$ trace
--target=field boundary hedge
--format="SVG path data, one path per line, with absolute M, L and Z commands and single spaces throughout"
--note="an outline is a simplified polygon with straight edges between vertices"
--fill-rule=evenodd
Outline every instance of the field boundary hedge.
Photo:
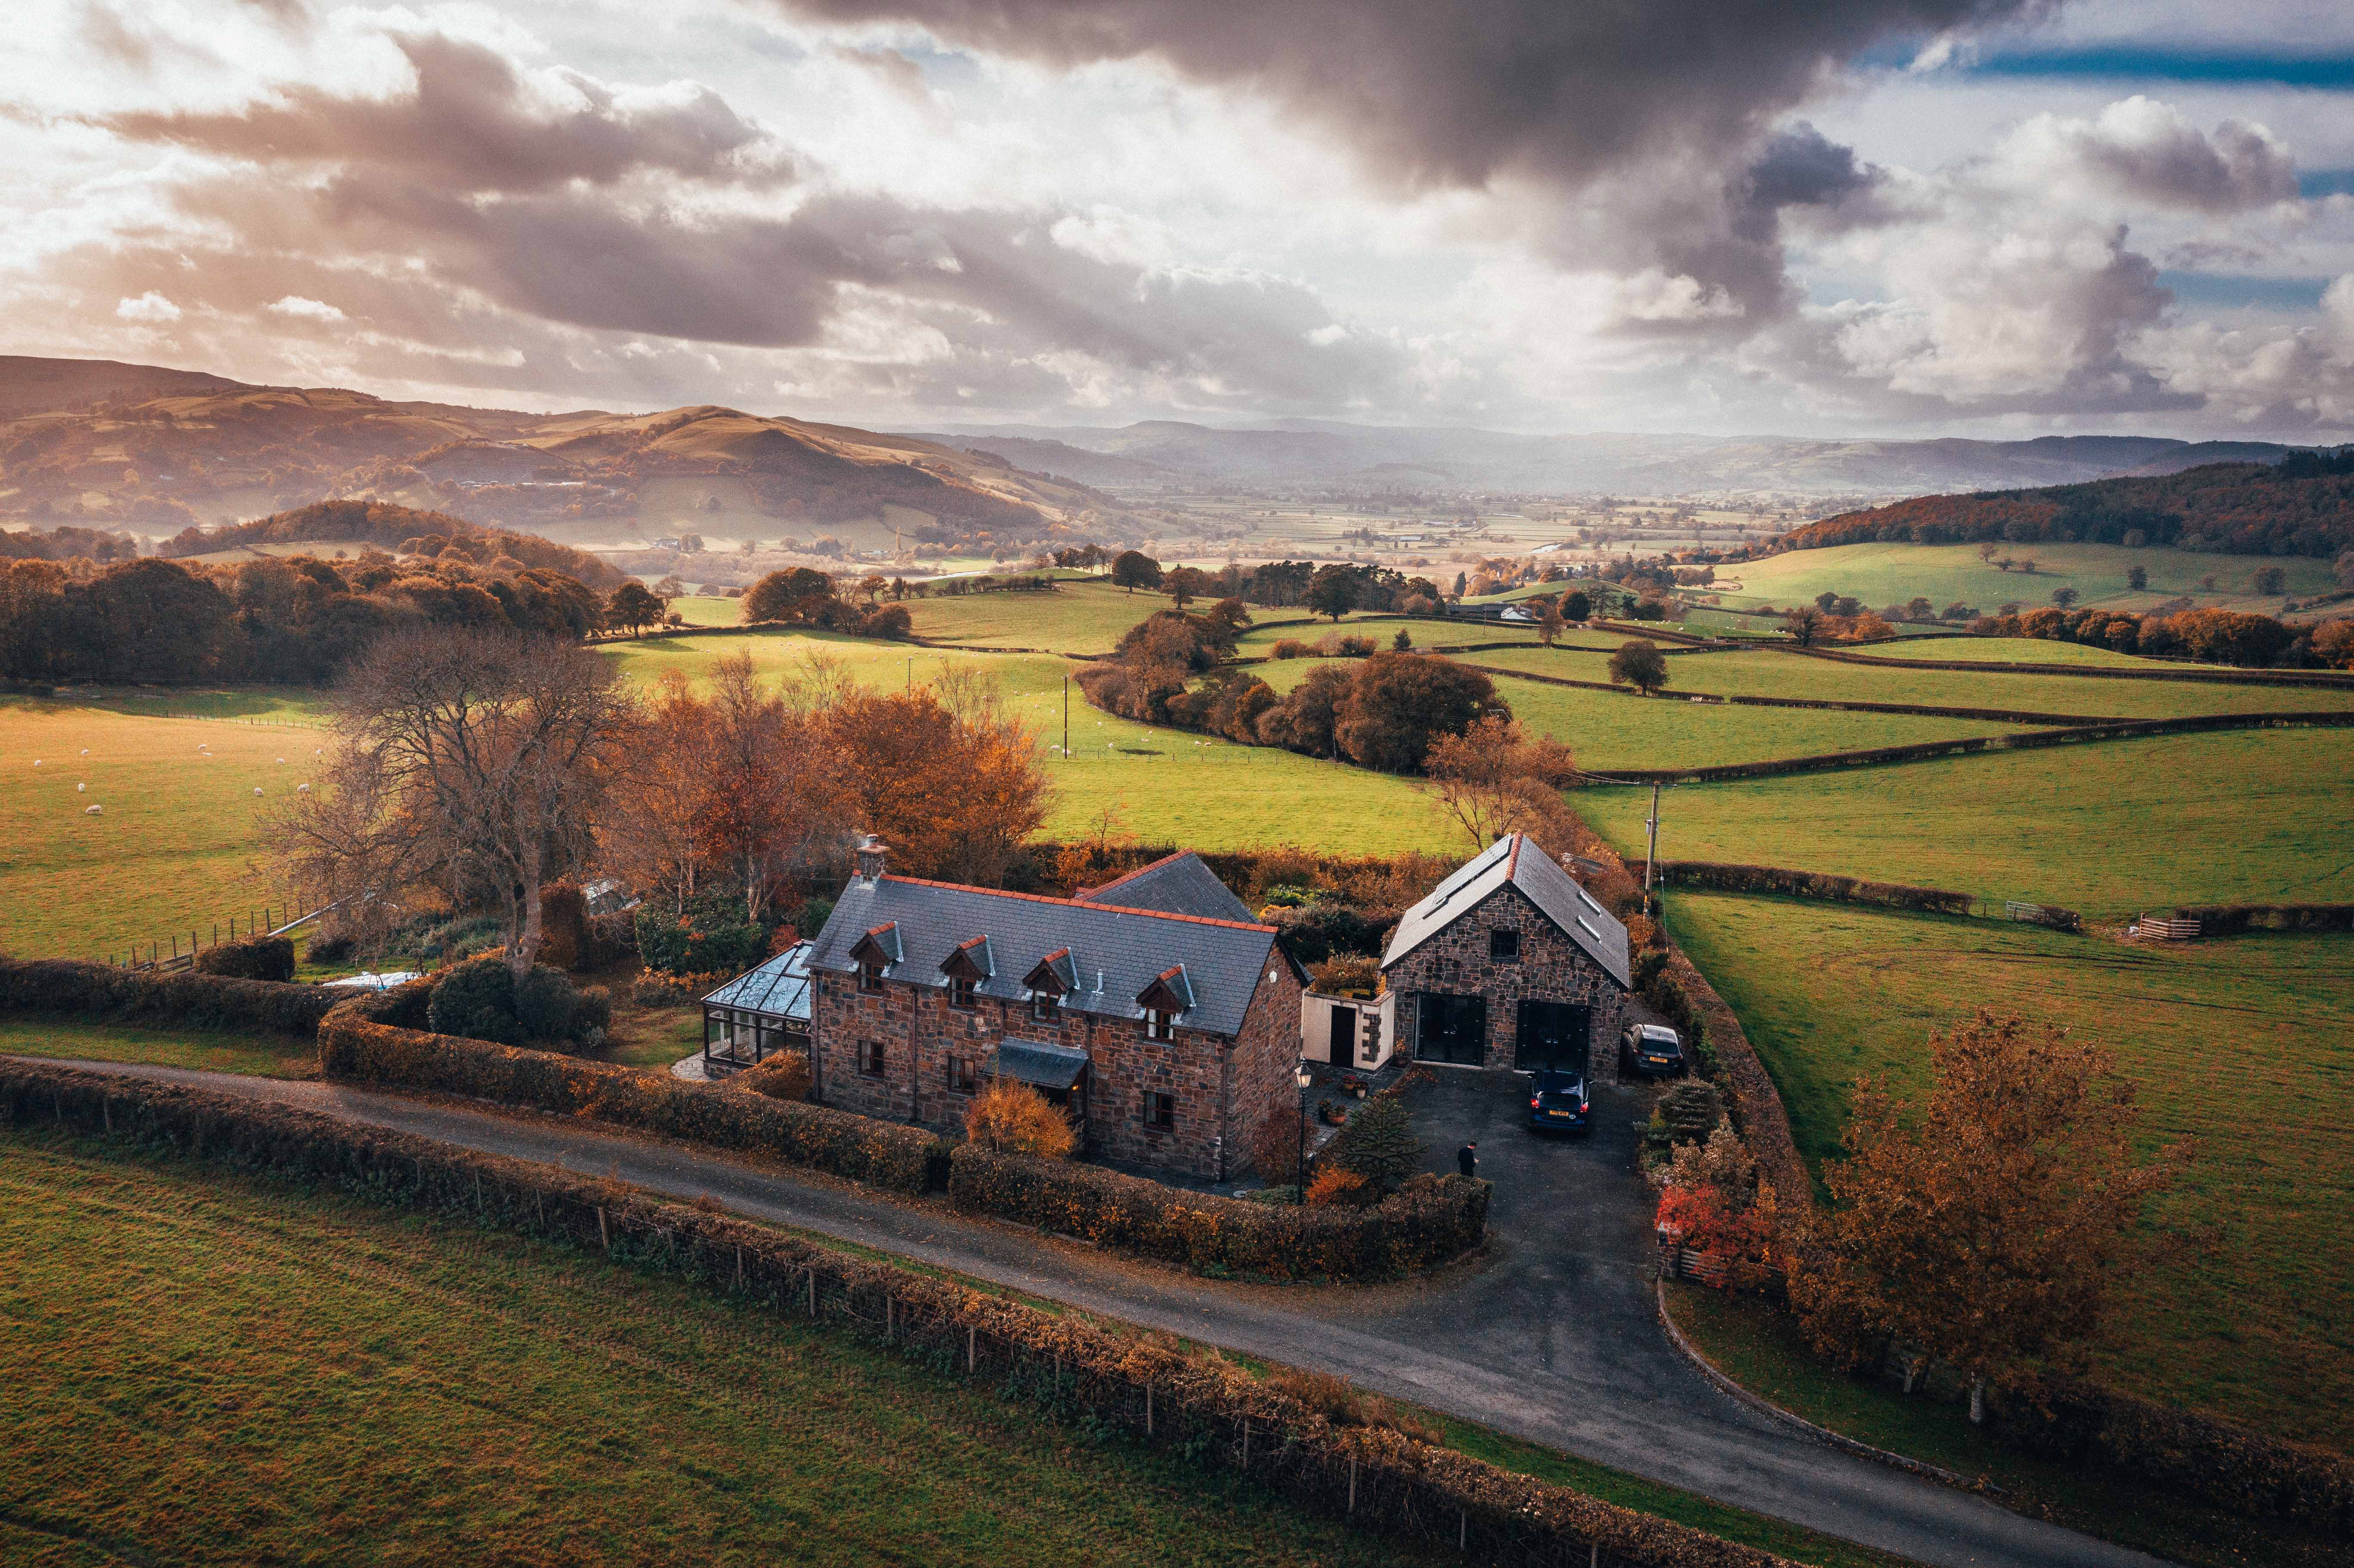
M 1731 1007 L 1672 940 L 1667 943 L 1665 977 L 1674 981 L 1703 1022 L 1706 1040 L 1718 1065 L 1717 1075 L 1728 1090 L 1732 1118 L 1766 1180 L 1770 1181 L 1788 1219 L 1798 1223 L 1815 1208 L 1814 1186 L 1795 1142 L 1786 1106 Z
M 2096 715 L 2071 715 L 1945 705 L 1880 703 L 1867 700 L 1806 699 L 1746 694 L 1721 694 L 1662 688 L 1661 695 L 1668 701 L 1696 701 L 1711 705 L 1776 707 L 1958 718 L 2024 726 L 2092 726 L 2126 721 Z M 1467 664 L 1470 668 L 1490 675 L 1633 696 L 1644 694 L 1631 685 L 1531 673 L 1503 667 Z
M 2240 905 L 2177 908 L 2176 918 L 2197 918 L 2202 938 L 2241 935 L 2252 931 L 2296 932 L 2354 932 L 2354 904 L 2331 905 Z
M 2354 711 L 2319 711 L 2211 715 L 2166 719 L 2109 721 L 2098 725 L 1941 741 L 1734 764 L 1669 769 L 1613 768 L 1608 776 L 1612 781 L 1634 783 L 1678 783 L 1718 781 L 1903 763 L 1991 751 L 2033 748 L 2171 735 L 2257 728 L 2354 727 Z
M 1485 1181 L 1454 1175 L 1417 1179 L 1372 1209 L 1267 1204 L 1185 1191 L 1094 1166 L 995 1152 L 967 1142 L 950 1155 L 949 1195 L 959 1210 L 1006 1218 L 1129 1254 L 1187 1266 L 1194 1270 L 1288 1280 L 1394 1278 L 1468 1254 L 1483 1239 L 1492 1186 Z
M 801 1101 L 777 1099 L 731 1085 L 690 1082 L 604 1063 L 420 1030 L 429 978 L 345 1004 L 327 1015 L 318 1029 L 321 1072 L 331 1080 L 429 1090 L 595 1119 L 709 1148 L 756 1153 L 913 1196 L 945 1189 L 957 1207 L 1066 1232 L 1113 1249 L 1195 1267 L 1281 1280 L 1388 1278 L 1458 1257 L 1484 1237 L 1489 1188 L 1454 1179 L 1402 1192 L 1373 1209 L 1293 1211 L 1198 1193 L 1090 1166 L 991 1154 L 920 1128 Z
M 557 1241 L 879 1344 L 946 1375 L 995 1380 L 1004 1397 L 1030 1399 L 1064 1422 L 1091 1417 L 1141 1443 L 1237 1472 L 1277 1495 L 1368 1532 L 1453 1548 L 1475 1561 L 1520 1565 L 1602 1564 L 1611 1568 L 1787 1568 L 1787 1560 L 1423 1443 L 1390 1426 L 1338 1423 L 1215 1353 L 1191 1352 L 1169 1336 L 1119 1330 L 890 1265 L 834 1252 L 735 1217 L 522 1161 L 451 1149 L 405 1134 L 348 1126 L 307 1110 L 241 1101 L 204 1090 L 31 1064 L 0 1063 L 0 1110 L 9 1122 L 133 1140 L 142 1153 L 175 1155 L 303 1182 L 333 1184 L 376 1203 L 452 1213 L 461 1222 Z
M 1870 905 L 1911 911 L 1967 916 L 1974 912 L 1977 900 L 1972 894 L 1906 885 L 1881 883 L 1850 876 L 1769 865 L 1661 860 L 1651 869 L 1658 881 L 1666 885 L 1691 887 L 1731 893 L 1768 894 L 1806 899 Z M 1647 862 L 1628 860 L 1629 874 L 1642 876 Z
M 2017 663 L 2000 661 L 1948 661 L 1893 659 L 1818 647 L 1802 648 L 1788 644 L 1765 644 L 1780 647 L 1793 654 L 1845 662 L 1904 669 L 1993 672 L 2076 676 L 2086 678 L 2354 690 L 2354 675 L 2325 671 L 2242 670 L 2221 667 L 2196 669 L 2139 670 L 2078 664 Z
M 591 1118 L 711 1147 L 761 1154 L 893 1191 L 918 1194 L 936 1185 L 934 1162 L 945 1162 L 945 1145 L 930 1131 L 801 1102 L 778 1100 L 715 1084 L 694 1083 L 606 1063 L 426 1032 L 410 1025 L 432 983 L 429 978 L 336 1009 L 318 1029 L 321 1071 L 329 1079 L 437 1091 Z
M 0 960 L 0 1011 L 63 1012 L 111 1020 L 185 1023 L 211 1028 L 253 1030 L 306 1037 L 315 1033 L 326 1013 L 347 1000 L 347 993 L 321 987 L 188 971 L 136 970 L 72 959 Z

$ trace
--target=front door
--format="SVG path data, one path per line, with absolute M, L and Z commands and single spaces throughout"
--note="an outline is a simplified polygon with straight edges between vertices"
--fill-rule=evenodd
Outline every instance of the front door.
M 1330 1034 L 1328 1062 L 1336 1066 L 1353 1065 L 1358 1013 L 1355 1007 L 1335 1004 L 1330 1008 Z
M 1419 1017 L 1416 1052 L 1418 1060 L 1476 1066 L 1482 1064 L 1486 1041 L 1485 998 L 1423 992 L 1419 1000 Z
M 1588 1067 L 1590 1010 L 1584 1005 L 1527 1000 L 1519 1003 L 1515 1066 L 1522 1072 L 1553 1066 L 1582 1073 Z

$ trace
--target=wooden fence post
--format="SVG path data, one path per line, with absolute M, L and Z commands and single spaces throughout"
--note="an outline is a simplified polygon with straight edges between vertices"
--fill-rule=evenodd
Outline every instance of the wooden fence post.
M 1249 1419 L 1246 1415 L 1242 1422 L 1242 1449 L 1241 1467 L 1246 1473 L 1249 1464 L 1249 1457 L 1251 1431 Z
M 977 1328 L 969 1324 L 968 1330 L 968 1374 L 971 1374 L 977 1370 Z
M 1468 1552 L 1468 1512 L 1458 1508 L 1458 1552 Z
M 811 1319 L 814 1321 L 818 1317 L 818 1291 L 816 1268 L 813 1263 L 809 1267 L 809 1311 Z
M 606 1251 L 610 1254 L 611 1245 L 605 1211 L 600 1205 L 596 1210 L 599 1227 L 600 1242 Z
M 1357 1459 L 1352 1456 L 1349 1461 L 1348 1511 L 1352 1514 L 1356 1499 L 1358 1464 Z
M 885 1319 L 886 1344 L 894 1339 L 895 1316 L 896 1302 L 894 1298 L 886 1291 L 886 1314 Z
M 1148 1437 L 1152 1436 L 1154 1428 L 1153 1386 L 1149 1380 L 1146 1385 L 1146 1425 Z
M 102 1118 L 106 1133 L 111 1136 L 111 1097 L 101 1094 L 101 1102 Z
M 744 1288 L 744 1274 L 743 1255 L 741 1246 L 737 1245 L 735 1248 L 735 1267 L 734 1290 L 739 1294 Z

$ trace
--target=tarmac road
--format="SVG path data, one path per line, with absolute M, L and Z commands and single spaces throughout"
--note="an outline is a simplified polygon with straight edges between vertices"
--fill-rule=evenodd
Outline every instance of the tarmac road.
M 121 1064 L 74 1062 L 82 1070 L 183 1083 L 627 1182 L 682 1197 L 707 1196 L 741 1213 L 874 1247 L 1104 1314 L 1278 1361 L 1343 1374 L 1363 1386 L 1744 1508 L 1946 1568 L 2152 1568 L 2159 1560 L 2009 1511 L 1985 1499 L 1820 1446 L 1723 1395 L 1670 1347 L 1655 1316 L 1649 1274 L 1649 1208 L 1634 1168 L 1638 1090 L 1599 1090 L 1589 1139 L 1557 1143 L 1525 1131 L 1520 1091 L 1480 1075 L 1447 1073 L 1415 1100 L 1432 1169 L 1451 1169 L 1459 1141 L 1477 1137 L 1484 1175 L 1497 1181 L 1490 1258 L 1415 1286 L 1289 1289 L 1208 1281 L 844 1183 L 587 1128 L 568 1118 L 501 1113 L 311 1081 L 289 1081 Z

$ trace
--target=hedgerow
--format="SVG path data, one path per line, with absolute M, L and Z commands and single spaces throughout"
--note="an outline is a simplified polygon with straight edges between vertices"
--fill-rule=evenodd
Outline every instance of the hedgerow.
M 228 978 L 283 982 L 292 982 L 296 968 L 292 938 L 283 937 L 260 937 L 217 945 L 194 955 L 193 967 L 199 973 Z
M 1736 893 L 1766 894 L 1810 899 L 1872 905 L 1902 909 L 1967 916 L 1972 912 L 1976 899 L 1967 893 L 1903 885 L 1879 883 L 1852 877 L 1769 865 L 1675 861 L 1656 863 L 1655 876 L 1663 885 Z
M 323 1016 L 345 999 L 345 993 L 317 987 L 186 971 L 129 970 L 112 966 L 62 959 L 0 960 L 0 1010 L 71 1013 L 90 1017 L 186 1023 L 207 1028 L 261 1030 L 307 1037 L 315 1032 Z

